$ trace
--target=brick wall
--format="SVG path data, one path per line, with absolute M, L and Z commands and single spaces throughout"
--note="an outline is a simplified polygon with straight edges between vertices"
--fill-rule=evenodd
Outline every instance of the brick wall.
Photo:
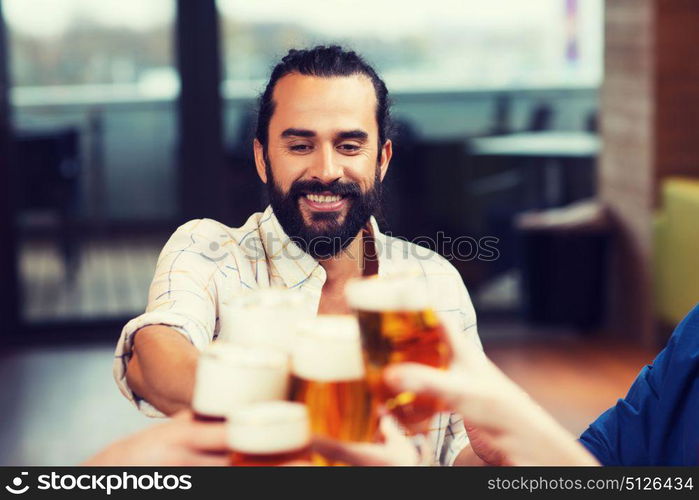
M 603 144 L 598 177 L 601 198 L 607 203 L 618 226 L 613 256 L 610 325 L 613 331 L 651 346 L 656 342 L 652 295 L 652 239 L 651 224 L 661 180 L 670 175 L 699 176 L 699 66 L 696 55 L 699 45 L 699 3 L 694 0 L 607 0 L 605 8 L 605 79 L 601 92 L 601 128 Z

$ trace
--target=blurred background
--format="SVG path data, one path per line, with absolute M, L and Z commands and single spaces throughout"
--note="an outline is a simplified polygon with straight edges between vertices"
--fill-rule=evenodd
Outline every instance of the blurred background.
M 392 95 L 396 125 L 394 161 L 388 175 L 383 230 L 408 238 L 468 237 L 495 247 L 496 253 L 439 247 L 463 275 L 479 316 L 479 330 L 488 355 L 576 434 L 624 393 L 640 368 L 663 346 L 671 330 L 699 299 L 699 268 L 691 261 L 699 247 L 699 182 L 699 70 L 693 61 L 699 38 L 699 7 L 693 0 L 435 0 L 407 9 L 399 0 L 321 0 L 246 2 L 238 0 L 0 0 L 0 207 L 2 300 L 0 465 L 53 465 L 78 463 L 114 439 L 151 423 L 127 403 L 110 377 L 113 349 L 123 323 L 143 311 L 159 250 L 176 227 L 191 218 L 210 217 L 237 227 L 263 206 L 263 189 L 254 170 L 251 147 L 257 98 L 274 64 L 291 48 L 333 43 L 356 49 L 381 73 Z

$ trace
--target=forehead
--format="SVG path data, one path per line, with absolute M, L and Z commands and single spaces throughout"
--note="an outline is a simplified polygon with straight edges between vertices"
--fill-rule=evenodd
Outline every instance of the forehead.
M 270 122 L 270 135 L 277 135 L 280 131 L 290 127 L 309 129 L 321 133 L 325 130 L 348 130 L 360 128 L 370 133 L 377 133 L 376 114 L 376 95 L 370 79 L 363 75 L 355 75 L 326 78 L 292 73 L 279 79 L 274 89 L 273 98 L 275 105 L 274 112 Z

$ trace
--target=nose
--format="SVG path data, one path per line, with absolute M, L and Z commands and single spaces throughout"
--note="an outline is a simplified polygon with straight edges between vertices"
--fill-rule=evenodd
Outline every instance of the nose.
M 334 147 L 330 146 L 326 146 L 321 149 L 317 155 L 309 172 L 312 179 L 317 180 L 325 184 L 329 184 L 338 180 L 343 176 L 343 168 L 336 160 L 334 153 Z

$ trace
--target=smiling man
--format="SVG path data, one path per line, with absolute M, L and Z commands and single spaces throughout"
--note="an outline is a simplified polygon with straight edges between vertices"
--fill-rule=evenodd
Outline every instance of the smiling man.
M 376 72 L 356 54 L 334 46 L 292 51 L 275 67 L 260 101 L 254 151 L 257 171 L 268 192 L 271 205 L 264 212 L 253 214 L 242 227 L 233 228 L 209 219 L 189 221 L 175 231 L 161 253 L 151 287 L 146 312 L 125 325 L 117 347 L 114 374 L 121 391 L 145 413 L 152 416 L 169 415 L 190 405 L 198 352 L 215 339 L 220 331 L 219 314 L 229 297 L 246 289 L 284 287 L 306 291 L 309 308 L 316 314 L 349 313 L 342 290 L 349 279 L 363 275 L 386 274 L 409 265 L 421 269 L 429 289 L 439 292 L 438 312 L 479 346 L 475 313 L 464 284 L 456 270 L 436 253 L 381 233 L 373 216 L 380 204 L 381 185 L 392 157 L 388 91 Z M 469 442 L 462 421 L 456 414 L 437 414 L 430 434 L 435 451 L 435 460 L 450 465 Z

